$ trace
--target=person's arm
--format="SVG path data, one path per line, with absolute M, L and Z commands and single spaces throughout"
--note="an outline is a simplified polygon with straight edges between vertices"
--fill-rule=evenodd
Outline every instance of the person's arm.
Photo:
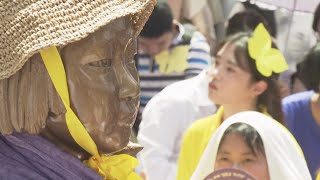
M 196 29 L 204 35 L 210 47 L 210 54 L 213 54 L 217 41 L 216 34 L 214 27 L 214 20 L 212 19 L 212 15 L 209 6 L 204 6 L 203 9 L 193 16 L 191 19 L 192 24 L 196 27 Z
M 193 77 L 197 75 L 204 69 L 210 68 L 211 64 L 210 48 L 205 38 L 201 33 L 196 31 L 195 33 L 194 31 L 192 38 L 190 42 L 190 47 L 187 62 L 188 62 L 188 66 L 186 70 L 185 70 L 187 78 Z
M 175 179 L 176 173 L 176 168 L 177 164 L 175 155 L 178 153 L 173 151 L 177 148 L 177 140 L 180 136 L 181 127 L 180 123 L 184 118 L 185 113 L 183 108 L 183 104 L 179 103 L 173 99 L 152 99 L 149 103 L 145 109 L 142 116 L 142 120 L 138 136 L 138 141 L 144 148 L 139 155 L 139 159 L 142 164 L 143 169 L 142 171 L 145 175 L 147 180 L 156 180 Z M 157 96 L 154 98 L 158 98 Z
M 296 112 L 294 104 L 291 101 L 291 97 L 287 97 L 282 99 L 282 110 L 283 112 L 285 125 L 292 134 L 294 134 L 295 130 L 295 114 Z
M 167 0 L 168 5 L 169 5 L 172 10 L 173 16 L 175 20 L 179 21 L 180 19 L 182 7 L 182 1 L 184 0 Z

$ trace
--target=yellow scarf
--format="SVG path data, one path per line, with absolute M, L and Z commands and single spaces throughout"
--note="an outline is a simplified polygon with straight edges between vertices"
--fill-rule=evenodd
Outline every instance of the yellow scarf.
M 106 180 L 139 180 L 141 179 L 138 175 L 134 173 L 134 167 L 138 164 L 137 159 L 128 155 L 124 154 L 119 155 L 109 156 L 105 154 L 100 155 L 98 151 L 97 147 L 95 143 L 86 130 L 78 118 L 70 107 L 70 103 L 69 99 L 68 88 L 64 67 L 61 58 L 57 49 L 55 46 L 50 47 L 50 48 L 42 50 L 40 53 L 46 68 L 53 83 L 67 111 L 65 115 L 67 126 L 75 142 L 79 145 L 85 150 L 93 156 L 90 159 L 83 162 L 88 166 L 93 169 Z

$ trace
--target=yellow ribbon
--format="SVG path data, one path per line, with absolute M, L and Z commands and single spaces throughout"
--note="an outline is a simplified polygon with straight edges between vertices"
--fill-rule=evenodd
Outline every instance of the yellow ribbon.
M 162 52 L 155 56 L 155 60 L 156 62 L 159 66 L 159 71 L 165 74 L 169 74 L 175 72 L 182 72 L 186 69 L 188 65 L 187 60 L 188 56 L 188 52 L 190 48 L 190 46 L 188 45 L 182 45 L 174 48 L 169 52 L 168 50 Z
M 107 180 L 116 180 L 114 179 L 123 180 L 129 179 L 136 180 L 142 179 L 134 173 L 134 169 L 137 164 L 138 163 L 136 159 L 128 155 L 124 154 L 112 156 L 102 155 L 99 154 L 97 147 L 95 143 L 88 133 L 83 125 L 70 107 L 68 88 L 66 77 L 66 75 L 62 61 L 56 46 L 51 47 L 40 51 L 41 56 L 50 77 L 65 107 L 67 111 L 65 115 L 66 123 L 70 133 L 76 143 L 93 156 L 90 159 L 84 162 L 86 164 Z
M 254 36 L 249 39 L 248 45 L 248 49 L 250 57 L 256 61 L 256 65 L 257 69 L 263 76 L 267 77 L 271 76 L 272 72 L 272 71 L 276 73 L 280 73 L 288 69 L 288 66 L 285 60 L 285 59 L 281 53 L 278 49 L 272 48 L 272 41 L 271 37 L 266 29 L 262 23 L 260 23 L 255 29 L 253 35 Z
M 138 163 L 137 159 L 125 154 L 120 154 L 122 155 L 112 155 L 114 156 L 101 155 L 101 161 L 97 160 L 96 158 L 92 157 L 88 160 L 84 162 L 86 164 L 97 172 L 103 177 L 108 180 L 140 180 L 141 178 L 135 173 L 134 173 L 132 168 L 127 168 L 130 167 L 136 167 Z

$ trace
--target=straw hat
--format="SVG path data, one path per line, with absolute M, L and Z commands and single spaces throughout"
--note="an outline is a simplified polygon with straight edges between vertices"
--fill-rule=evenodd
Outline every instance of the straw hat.
M 39 52 L 41 49 L 52 46 L 60 46 L 82 39 L 100 27 L 105 25 L 118 18 L 129 15 L 132 21 L 132 25 L 136 36 L 138 35 L 153 9 L 154 5 L 156 4 L 156 0 L 49 0 L 0 0 L 0 79 L 7 78 L 17 72 L 31 56 Z

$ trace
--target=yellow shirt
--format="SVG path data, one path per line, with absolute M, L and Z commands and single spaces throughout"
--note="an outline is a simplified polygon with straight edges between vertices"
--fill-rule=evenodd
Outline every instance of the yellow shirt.
M 177 180 L 186 180 L 190 179 L 198 164 L 203 153 L 206 148 L 209 141 L 212 135 L 220 125 L 222 122 L 223 111 L 223 107 L 220 107 L 217 112 L 213 115 L 207 117 L 194 122 L 184 135 L 182 142 L 181 150 L 179 155 L 178 164 Z
M 316 178 L 316 180 L 320 180 L 320 170 Z

